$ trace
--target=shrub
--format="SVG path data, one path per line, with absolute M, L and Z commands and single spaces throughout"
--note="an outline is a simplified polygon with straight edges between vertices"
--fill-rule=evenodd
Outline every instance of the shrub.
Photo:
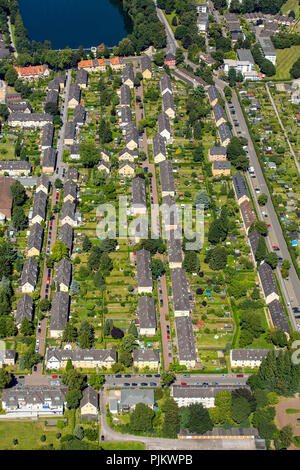
M 44 435 L 43 434 L 40 438 L 41 442 L 45 442 L 46 440 L 46 436 Z

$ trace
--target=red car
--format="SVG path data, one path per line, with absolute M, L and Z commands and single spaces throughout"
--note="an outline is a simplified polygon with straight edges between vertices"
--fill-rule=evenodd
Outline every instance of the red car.
M 50 277 L 47 277 L 47 283 L 50 282 Z
M 272 227 L 271 226 L 271 224 L 267 224 L 268 228 Z
M 58 377 L 58 375 L 54 375 L 53 374 L 52 379 L 57 379 Z
M 236 377 L 243 377 L 243 374 L 237 374 Z
M 277 246 L 272 246 L 273 251 L 274 250 L 278 250 L 280 248 Z
M 182 387 L 183 386 L 187 386 L 187 383 L 185 382 L 181 382 Z
M 170 339 L 170 335 L 167 335 L 167 339 Z

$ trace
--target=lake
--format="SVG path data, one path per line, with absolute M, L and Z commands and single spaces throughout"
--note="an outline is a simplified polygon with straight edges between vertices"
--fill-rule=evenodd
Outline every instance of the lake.
M 122 10 L 120 0 L 19 0 L 19 5 L 24 25 L 27 30 L 31 40 L 43 42 L 47 40 L 51 41 L 52 49 L 62 49 L 68 46 L 75 50 L 81 45 L 85 48 L 89 48 L 92 46 L 97 46 L 102 43 L 110 47 L 118 44 L 121 39 L 127 36 L 131 26 L 129 19 Z

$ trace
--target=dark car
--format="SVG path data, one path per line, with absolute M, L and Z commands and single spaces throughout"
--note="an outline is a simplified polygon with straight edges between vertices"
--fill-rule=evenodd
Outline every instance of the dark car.
M 141 382 L 141 386 L 148 386 L 148 383 L 143 382 L 142 384 Z
M 152 377 L 152 374 L 146 374 L 146 377 Z
M 120 374 L 115 375 L 116 378 L 121 378 L 123 376 Z
M 101 435 L 101 441 L 104 441 L 105 440 L 104 435 Z
M 156 374 L 153 376 L 159 378 L 160 376 L 160 374 Z
M 37 366 L 34 366 L 33 369 L 35 371 L 37 371 Z
M 132 383 L 131 385 L 136 387 L 137 385 L 137 383 Z
M 131 378 L 131 375 L 129 374 L 127 374 L 123 377 L 127 378 Z
M 150 386 L 154 387 L 157 386 L 157 383 L 153 382 L 150 382 Z
M 130 386 L 130 384 L 128 383 L 124 383 L 124 386 Z

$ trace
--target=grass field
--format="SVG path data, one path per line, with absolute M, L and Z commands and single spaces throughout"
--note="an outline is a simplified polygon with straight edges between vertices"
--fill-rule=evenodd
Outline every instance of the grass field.
M 283 15 L 287 15 L 292 9 L 295 12 L 296 18 L 297 19 L 299 15 L 299 5 L 298 0 L 288 0 L 281 8 L 281 12 Z
M 0 160 L 10 160 L 15 159 L 14 152 L 15 146 L 11 144 L 5 143 L 1 143 L 0 146 Z
M 291 48 L 283 49 L 276 49 L 277 56 L 276 63 L 276 74 L 269 79 L 280 80 L 292 79 L 289 72 L 292 66 L 300 56 L 300 45 L 298 46 L 292 46 Z
M 127 441 L 129 442 L 101 442 L 100 446 L 105 450 L 145 450 L 145 445 L 141 442 Z
M 39 449 L 44 445 L 52 443 L 56 449 L 59 449 L 59 441 L 56 437 L 56 434 L 60 431 L 54 426 L 50 432 L 50 427 L 44 427 L 44 421 L 34 422 L 26 422 L 17 421 L 13 422 L 0 422 L 0 443 L 1 450 L 11 450 L 15 449 L 20 450 L 35 450 Z M 44 433 L 46 436 L 46 442 L 41 442 L 40 438 Z M 14 447 L 13 440 L 18 439 L 18 445 Z

